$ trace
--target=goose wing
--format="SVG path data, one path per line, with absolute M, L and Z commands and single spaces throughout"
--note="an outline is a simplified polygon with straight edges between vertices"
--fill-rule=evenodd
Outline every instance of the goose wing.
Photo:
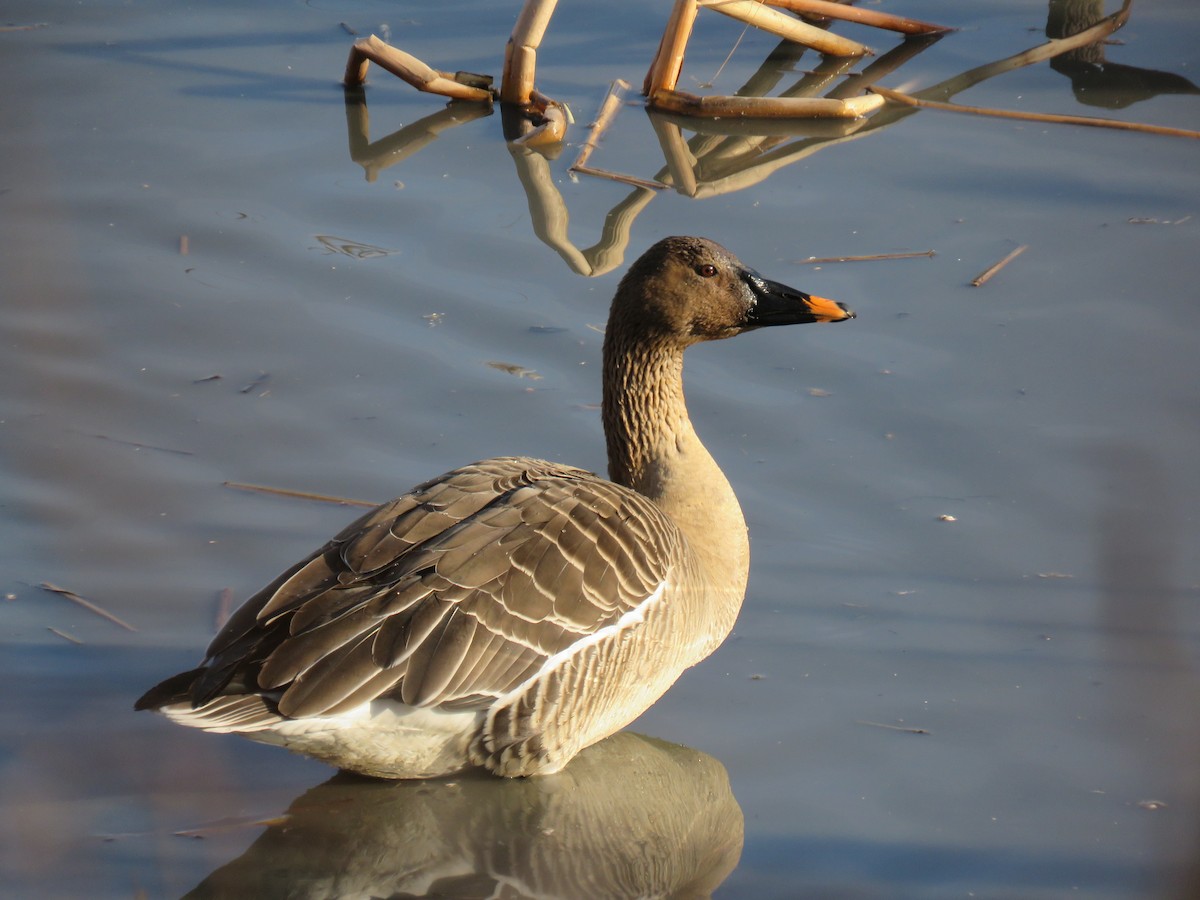
M 683 538 L 675 525 L 647 498 L 585 471 L 527 458 L 498 458 L 452 471 L 367 514 L 252 598 L 234 614 L 209 647 L 208 658 L 190 687 L 191 702 L 200 706 L 227 692 L 266 693 L 275 698 L 279 714 L 291 717 L 334 714 L 383 696 L 414 706 L 482 708 L 535 675 L 546 660 L 636 608 L 662 584 L 682 552 Z

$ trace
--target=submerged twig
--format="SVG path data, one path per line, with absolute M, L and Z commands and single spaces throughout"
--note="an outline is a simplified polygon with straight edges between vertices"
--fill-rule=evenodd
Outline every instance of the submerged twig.
M 74 592 L 48 582 L 42 582 L 37 586 L 46 591 L 57 594 L 120 627 L 131 632 L 137 632 L 138 629 L 93 602 L 86 599 Z
M 985 270 L 971 280 L 970 284 L 977 287 L 981 286 L 989 280 L 1013 260 L 1028 249 L 1028 245 L 1024 244 L 1017 247 L 1002 259 Z
M 126 440 L 117 438 L 101 433 L 91 433 L 90 437 L 130 447 L 141 450 L 149 450 L 177 455 L 191 456 L 196 455 L 191 451 L 168 447 L 148 444 L 136 441 Z
M 1028 112 L 987 107 L 980 107 L 949 103 L 920 98 L 898 91 L 871 84 L 868 89 L 885 98 L 908 106 L 934 109 L 976 115 L 1027 121 L 1100 127 L 1161 135 L 1200 139 L 1200 131 L 1182 129 L 1094 117 Z
M 201 838 L 209 834 L 216 834 L 238 829 L 252 827 L 267 827 L 285 824 L 290 819 L 287 814 L 267 817 L 242 816 L 228 817 L 201 825 L 172 832 L 173 836 L 196 838 Z
M 47 626 L 47 630 L 53 634 L 64 639 L 73 644 L 78 645 L 84 644 L 84 641 L 58 629 L 51 626 Z
M 230 481 L 224 481 L 223 486 L 244 491 L 255 492 L 306 500 L 367 508 L 375 508 L 378 504 L 374 502 L 358 500 L 341 497 L 287 489 Z
M 239 389 L 239 393 L 244 394 L 249 394 L 261 387 L 270 379 L 270 374 L 262 371 L 256 379 Z
M 826 257 L 812 257 L 795 261 L 800 264 L 816 264 L 850 262 L 905 259 L 914 258 L 931 258 L 935 255 L 935 251 L 931 249 L 926 251 L 887 253 L 850 256 Z
M 903 726 L 861 720 L 857 720 L 855 724 L 868 726 L 914 734 L 925 735 L 930 735 L 933 733 L 928 730 L 923 728 Z
M 658 182 L 644 179 L 629 175 L 591 167 L 576 165 L 570 170 L 578 174 L 588 175 L 628 184 L 635 187 L 644 188 L 658 191 L 668 189 L 668 185 Z

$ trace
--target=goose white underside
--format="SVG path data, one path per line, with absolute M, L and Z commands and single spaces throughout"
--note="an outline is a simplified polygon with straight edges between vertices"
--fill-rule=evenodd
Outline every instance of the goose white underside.
M 158 710 L 174 722 L 216 733 L 236 733 L 257 742 L 280 746 L 338 767 L 381 778 L 430 778 L 454 773 L 470 767 L 470 747 L 485 719 L 483 710 L 452 711 L 412 707 L 390 700 L 375 700 L 338 715 L 290 719 L 278 716 L 257 695 L 242 696 L 243 710 L 223 712 L 212 707 L 235 698 L 222 698 L 194 710 L 187 702 L 165 706 Z

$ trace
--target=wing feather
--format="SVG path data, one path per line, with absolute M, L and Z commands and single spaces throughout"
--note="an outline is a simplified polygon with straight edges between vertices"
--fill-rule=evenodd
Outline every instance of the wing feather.
M 586 472 L 525 457 L 485 460 L 435 479 L 360 518 L 325 546 L 260 592 L 235 614 L 210 647 L 203 687 L 191 690 L 195 703 L 214 698 L 228 682 L 240 689 L 283 690 L 278 709 L 286 716 L 330 714 L 378 697 L 393 697 L 413 706 L 479 707 L 525 683 L 553 657 L 620 619 L 651 595 L 683 553 L 683 539 L 674 525 L 649 499 Z

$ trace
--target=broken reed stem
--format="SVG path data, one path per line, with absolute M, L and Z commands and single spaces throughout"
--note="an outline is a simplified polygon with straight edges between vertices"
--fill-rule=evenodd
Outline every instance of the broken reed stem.
M 1200 131 L 1196 131 L 1100 118 L 1018 111 L 994 108 L 970 106 L 923 99 L 901 92 L 871 84 L 868 89 L 885 98 L 908 106 L 934 109 L 983 116 L 1047 123 L 1076 125 L 1107 128 L 1168 136 L 1200 139 Z
M 47 582 L 43 582 L 38 586 L 44 590 L 57 594 L 120 627 L 131 632 L 138 632 L 136 628 L 93 602 L 86 599 L 72 591 Z
M 536 68 L 536 54 L 555 9 L 557 0 L 526 0 L 506 46 L 504 68 L 502 75 L 500 95 L 501 100 L 524 106 L 530 103 L 534 87 Z
M 698 11 L 698 0 L 676 0 L 663 33 L 660 43 L 643 84 L 643 94 L 650 96 L 658 90 L 673 90 L 677 85 L 686 50 Z
M 565 136 L 568 122 L 566 106 L 535 90 L 531 94 L 527 106 L 529 112 L 536 113 L 543 121 L 530 131 L 511 141 L 510 143 L 529 147 L 542 146 L 561 142 Z
M 812 257 L 795 261 L 800 264 L 816 264 L 904 259 L 917 258 L 931 258 L 935 255 L 935 251 L 931 249 L 926 251 L 874 254 L 865 255 L 830 257 Z
M 373 62 L 420 90 L 457 99 L 476 101 L 491 101 L 493 97 L 491 90 L 462 83 L 451 73 L 438 71 L 410 54 L 391 46 L 374 35 L 356 41 L 352 46 L 343 83 L 349 87 L 361 86 L 365 81 L 369 63 Z
M 377 507 L 377 503 L 315 493 L 230 481 L 225 481 L 223 486 L 235 489 L 327 503 L 368 508 Z
M 827 0 L 766 0 L 770 5 L 801 13 L 827 18 L 844 20 L 910 35 L 921 35 L 946 33 L 955 30 L 951 28 L 895 15 L 863 9 Z
M 84 641 L 56 628 L 51 626 L 47 626 L 47 630 L 53 634 L 68 641 L 73 644 L 80 645 L 84 644 Z
M 621 79 L 617 79 L 611 85 L 592 124 L 587 138 L 571 170 L 577 171 L 586 164 L 587 160 L 598 145 L 599 137 L 608 127 L 615 117 L 621 106 L 623 95 L 630 87 L 629 83 Z
M 648 106 L 653 109 L 696 117 L 797 118 L 859 118 L 884 106 L 882 98 L 866 95 L 843 100 L 826 98 L 784 97 L 701 96 L 682 91 L 658 90 L 649 96 Z
M 753 0 L 700 0 L 703 6 L 784 38 L 805 45 L 825 54 L 842 57 L 867 55 L 871 53 L 869 48 L 857 42 L 833 34 L 778 11 Z
M 969 282 L 973 286 L 978 287 L 984 284 L 1012 261 L 1028 249 L 1028 245 L 1020 245 L 999 261 L 982 272 Z

